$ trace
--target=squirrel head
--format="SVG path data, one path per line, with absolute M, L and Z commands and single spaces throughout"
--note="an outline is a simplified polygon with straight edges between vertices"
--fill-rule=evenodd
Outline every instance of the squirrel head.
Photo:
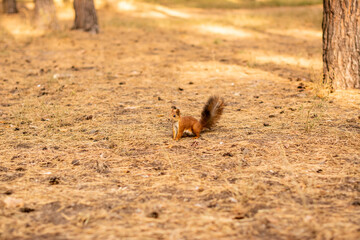
M 171 112 L 170 119 L 173 121 L 178 121 L 180 118 L 180 109 L 178 109 L 174 106 L 173 105 Z

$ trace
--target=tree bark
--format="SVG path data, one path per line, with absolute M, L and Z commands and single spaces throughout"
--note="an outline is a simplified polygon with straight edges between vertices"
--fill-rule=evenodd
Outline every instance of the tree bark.
M 75 19 L 73 29 L 81 29 L 95 33 L 99 33 L 99 29 L 96 11 L 95 9 L 93 0 L 74 0 Z
M 4 13 L 11 14 L 18 13 L 18 10 L 16 4 L 16 0 L 3 0 L 3 9 Z
M 59 28 L 57 19 L 56 14 L 56 9 L 53 0 L 35 0 L 35 22 L 38 28 L 45 29 L 57 29 Z
M 324 82 L 329 85 L 332 89 L 343 89 L 360 88 L 360 0 L 323 0 L 323 66 Z

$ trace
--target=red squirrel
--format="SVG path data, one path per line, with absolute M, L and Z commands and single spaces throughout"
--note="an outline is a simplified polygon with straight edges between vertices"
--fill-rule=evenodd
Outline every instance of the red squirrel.
M 180 117 L 180 110 L 174 106 L 172 107 L 171 116 L 173 135 L 173 140 L 179 140 L 182 136 L 185 131 L 190 131 L 195 135 L 195 139 L 200 137 L 200 134 L 203 129 L 206 128 L 210 129 L 212 127 L 217 123 L 221 116 L 224 108 L 224 100 L 217 96 L 211 96 L 207 102 L 204 106 L 202 111 L 200 120 L 199 121 L 193 117 L 189 116 Z

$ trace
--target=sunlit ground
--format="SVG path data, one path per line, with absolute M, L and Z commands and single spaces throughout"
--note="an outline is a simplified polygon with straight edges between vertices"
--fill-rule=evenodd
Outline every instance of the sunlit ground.
M 146 19 L 154 21 L 151 25 L 169 29 L 180 30 L 184 31 L 184 41 L 191 43 L 198 43 L 199 39 L 195 37 L 192 40 L 191 33 L 206 37 L 201 44 L 212 42 L 218 45 L 212 47 L 214 53 L 229 43 L 223 43 L 228 40 L 232 42 L 238 41 L 238 47 L 244 45 L 241 49 L 233 51 L 235 56 L 252 64 L 263 64 L 274 63 L 277 65 L 288 65 L 301 71 L 308 68 L 308 72 L 321 71 L 321 7 L 317 6 L 309 8 L 302 7 L 294 9 L 285 8 L 273 9 L 260 9 L 256 11 L 248 10 L 231 10 L 219 13 L 215 10 L 210 13 L 198 9 L 179 7 L 175 9 L 157 5 L 143 4 L 133 1 L 120 1 L 117 5 L 117 10 L 123 14 L 138 18 L 150 27 Z M 306 42 L 301 47 L 297 48 L 301 42 Z M 158 21 L 155 19 L 166 19 L 166 21 Z M 190 36 L 185 35 L 187 31 Z
M 223 1 L 215 0 L 198 0 L 194 1 L 180 0 L 142 0 L 143 2 L 154 3 L 159 3 L 163 4 L 167 6 L 176 7 L 181 7 L 185 6 L 205 8 L 213 9 L 216 8 L 228 9 L 245 8 L 254 8 L 272 6 L 297 6 L 313 4 L 320 4 L 323 2 L 320 0 L 254 0 L 221 0 Z
M 34 6 L 30 4 L 25 6 L 30 10 L 24 9 L 23 8 L 21 14 L 11 15 L 8 16 L 4 15 L 0 15 L 0 29 L 5 32 L 10 34 L 14 37 L 18 39 L 35 36 L 38 37 L 45 33 L 44 30 L 36 29 L 35 28 L 31 23 L 32 19 L 32 14 L 31 10 L 33 7 Z

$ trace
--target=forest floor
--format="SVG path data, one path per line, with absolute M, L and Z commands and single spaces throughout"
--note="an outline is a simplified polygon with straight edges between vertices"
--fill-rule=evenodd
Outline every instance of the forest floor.
M 0 15 L 0 239 L 257 239 L 360 239 L 360 91 L 338 91 L 329 94 L 321 83 L 321 6 L 224 10 L 173 8 L 148 4 L 132 4 L 124 2 L 116 7 L 98 10 L 101 34 L 94 35 L 80 31 L 70 31 L 73 17 L 72 9 L 58 9 L 61 30 L 57 32 L 42 32 L 29 28 L 26 10 L 15 16 Z M 213 93 L 221 96 L 227 101 L 224 113 L 217 127 L 202 133 L 200 140 L 185 136 L 179 141 L 173 141 L 169 116 L 172 105 L 179 107 L 183 114 L 199 117 L 204 103 Z

